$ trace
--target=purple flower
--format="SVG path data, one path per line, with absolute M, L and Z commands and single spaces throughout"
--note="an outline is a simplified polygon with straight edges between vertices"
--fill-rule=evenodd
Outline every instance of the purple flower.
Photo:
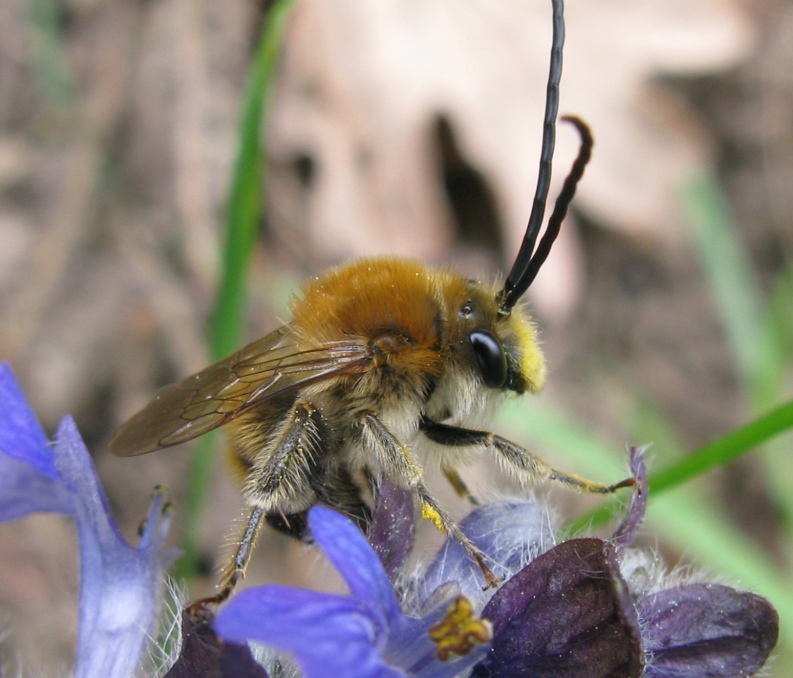
M 185 611 L 182 615 L 181 626 L 181 645 L 178 658 L 164 678 L 269 678 L 267 672 L 254 658 L 249 647 L 245 644 L 223 642 L 217 635 L 212 625 L 212 615 L 206 610 L 205 618 L 197 618 Z
M 646 649 L 651 658 L 646 674 L 648 678 L 711 677 L 752 675 L 763 666 L 776 642 L 778 627 L 778 615 L 767 600 L 753 594 L 714 584 L 693 583 L 672 587 L 644 597 L 636 604 L 640 617 L 647 628 L 643 635 Z
M 647 471 L 640 450 L 631 451 L 631 464 L 636 486 L 626 517 L 611 539 L 581 538 L 566 541 L 547 549 L 550 528 L 535 504 L 501 503 L 478 508 L 462 523 L 467 535 L 507 573 L 507 581 L 493 594 L 480 594 L 481 616 L 493 623 L 493 638 L 488 656 L 473 670 L 476 677 L 580 678 L 650 676 L 654 678 L 687 678 L 748 676 L 762 668 L 777 640 L 778 615 L 767 599 L 724 586 L 695 582 L 667 586 L 656 557 L 629 547 L 643 519 L 647 501 Z M 428 570 L 424 586 L 428 590 L 438 583 L 437 571 L 443 571 L 444 577 L 463 581 L 463 591 L 473 590 L 466 584 L 475 574 L 459 546 L 449 539 Z
M 385 569 L 362 533 L 351 521 L 329 509 L 319 506 L 309 511 L 309 524 L 313 537 L 342 576 L 350 590 L 350 595 L 337 595 L 281 586 L 266 586 L 242 591 L 218 615 L 215 626 L 220 636 L 231 641 L 255 640 L 293 654 L 307 678 L 332 676 L 336 678 L 395 678 L 407 676 L 442 678 L 467 674 L 486 653 L 490 627 L 471 614 L 470 605 L 454 586 L 447 588 L 422 615 L 410 616 L 402 611 Z
M 275 586 L 249 590 L 237 596 L 219 616 L 215 629 L 230 641 L 256 640 L 294 654 L 307 677 L 326 675 L 337 677 L 473 675 L 477 677 L 590 678 L 604 677 L 713 678 L 752 674 L 762 668 L 777 640 L 778 614 L 766 599 L 724 586 L 695 582 L 667 585 L 656 556 L 630 547 L 643 520 L 647 501 L 646 469 L 640 450 L 631 450 L 631 467 L 637 484 L 625 518 L 611 539 L 579 538 L 556 544 L 547 510 L 529 501 L 505 501 L 477 507 L 460 526 L 489 560 L 489 565 L 505 582 L 495 591 L 482 589 L 482 574 L 455 540 L 448 539 L 431 564 L 418 577 L 406 577 L 404 567 L 413 539 L 413 510 L 411 494 L 388 485 L 382 486 L 370 533 L 374 553 L 351 522 L 322 507 L 310 512 L 310 526 L 315 538 L 348 583 L 351 596 L 337 596 Z M 464 618 L 480 625 L 479 617 L 492 623 L 492 640 L 449 665 L 440 661 L 430 635 L 450 619 L 448 600 L 458 595 L 469 607 Z
M 142 652 L 155 626 L 164 572 L 173 554 L 162 545 L 170 522 L 162 493 L 156 493 L 138 545 L 133 547 L 126 542 L 112 517 L 89 454 L 71 417 L 64 418 L 58 429 L 54 444 L 50 443 L 25 398 L 9 366 L 0 363 L 0 521 L 12 520 L 36 512 L 56 512 L 71 516 L 75 521 L 79 543 L 80 571 L 79 627 L 75 676 L 111 678 L 132 676 L 140 661 Z
M 626 583 L 619 572 L 619 566 L 613 547 L 603 540 L 591 538 L 566 541 L 540 556 L 505 583 L 487 604 L 482 613 L 494 625 L 494 637 L 491 652 L 475 672 L 475 676 L 516 676 L 597 678 L 641 675 L 643 664 L 639 620 Z

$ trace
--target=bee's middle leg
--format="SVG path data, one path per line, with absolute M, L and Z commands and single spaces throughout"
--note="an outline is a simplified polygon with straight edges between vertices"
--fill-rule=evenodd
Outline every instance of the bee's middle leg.
M 443 471 L 444 475 L 447 479 L 458 496 L 467 500 L 471 505 L 476 506 L 480 505 L 480 503 L 476 497 L 472 494 L 465 482 L 456 470 L 449 468 L 444 468 Z
M 197 600 L 189 605 L 188 614 L 199 619 L 207 605 L 218 605 L 230 597 L 239 581 L 243 578 L 259 533 L 264 515 L 263 509 L 254 506 L 250 511 L 244 525 L 243 533 L 237 538 L 237 546 L 233 555 L 221 574 L 218 586 L 218 592 L 211 596 Z
M 465 549 L 469 556 L 479 565 L 488 587 L 496 586 L 500 581 L 486 564 L 484 554 L 469 540 L 456 523 L 431 495 L 423 482 L 423 474 L 420 466 L 409 448 L 400 442 L 374 414 L 366 413 L 361 416 L 359 423 L 362 435 L 362 443 L 365 449 L 373 455 L 376 462 L 389 478 L 402 485 L 415 491 L 421 503 L 422 516 L 432 521 L 437 528 L 457 540 Z

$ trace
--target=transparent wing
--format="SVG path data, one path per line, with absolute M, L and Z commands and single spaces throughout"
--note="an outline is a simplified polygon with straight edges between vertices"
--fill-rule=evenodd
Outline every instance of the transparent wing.
M 335 376 L 361 374 L 372 364 L 365 340 L 353 337 L 343 341 L 325 343 L 314 348 L 301 350 L 296 346 L 290 326 L 284 326 L 243 348 L 236 353 L 179 382 L 163 387 L 143 409 L 123 424 L 109 444 L 111 452 L 119 456 L 136 456 L 188 441 L 227 423 L 250 408 L 276 397 Z

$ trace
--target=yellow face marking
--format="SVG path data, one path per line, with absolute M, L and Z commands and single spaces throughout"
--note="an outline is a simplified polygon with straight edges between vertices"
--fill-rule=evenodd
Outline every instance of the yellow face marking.
M 514 312 L 512 317 L 513 329 L 516 338 L 521 348 L 522 361 L 519 368 L 522 376 L 526 382 L 531 393 L 538 393 L 544 385 L 546 373 L 545 361 L 540 348 L 537 333 L 531 321 L 524 316 Z
M 436 643 L 436 654 L 441 661 L 446 661 L 453 656 L 465 657 L 474 647 L 490 642 L 492 636 L 492 624 L 487 620 L 479 619 L 474 615 L 472 606 L 469 600 L 463 596 L 458 596 L 451 604 L 443 619 L 429 629 L 430 638 Z

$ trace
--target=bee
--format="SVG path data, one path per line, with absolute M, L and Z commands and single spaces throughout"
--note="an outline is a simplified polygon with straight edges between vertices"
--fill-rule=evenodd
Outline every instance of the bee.
M 562 2 L 554 0 L 554 33 L 539 178 L 528 227 L 514 265 L 503 283 L 494 285 L 465 278 L 450 268 L 432 268 L 414 261 L 391 257 L 364 259 L 341 265 L 307 281 L 291 304 L 292 321 L 195 375 L 161 389 L 143 409 L 124 424 L 109 444 L 116 456 L 140 455 L 185 442 L 222 426 L 229 437 L 229 462 L 250 510 L 235 552 L 220 581 L 218 594 L 200 602 L 220 603 L 229 596 L 244 573 L 260 529 L 266 518 L 299 536 L 302 517 L 310 506 L 320 502 L 348 514 L 365 527 L 371 515 L 362 488 L 367 479 L 387 480 L 416 493 L 423 515 L 460 542 L 481 568 L 487 586 L 498 582 L 482 555 L 426 488 L 423 468 L 429 459 L 437 462 L 460 495 L 468 493 L 455 468 L 474 451 L 491 450 L 522 479 L 556 481 L 582 492 L 609 493 L 633 483 L 632 478 L 608 487 L 555 469 L 529 450 L 498 435 L 465 427 L 506 394 L 537 393 L 543 386 L 546 370 L 534 323 L 522 299 L 548 255 L 591 154 L 593 139 L 584 121 L 567 117 L 581 135 L 580 151 L 558 197 L 542 238 L 535 248 L 544 217 L 554 147 L 563 36 Z

